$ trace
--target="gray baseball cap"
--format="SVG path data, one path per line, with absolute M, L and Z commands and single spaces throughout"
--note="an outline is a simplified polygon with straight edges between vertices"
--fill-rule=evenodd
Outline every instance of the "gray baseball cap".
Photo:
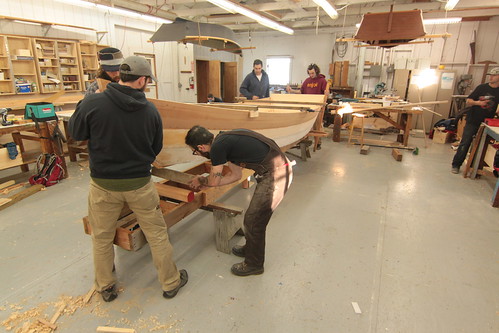
M 125 58 L 121 65 L 120 69 L 120 73 L 141 76 L 146 76 L 150 77 L 153 81 L 158 82 L 152 72 L 151 66 L 149 62 L 145 57 L 137 56 L 131 56 L 126 58 Z M 130 68 L 130 70 L 123 70 L 124 65 L 128 65 Z
M 491 69 L 488 74 L 489 75 L 499 75 L 499 67 L 498 67 Z

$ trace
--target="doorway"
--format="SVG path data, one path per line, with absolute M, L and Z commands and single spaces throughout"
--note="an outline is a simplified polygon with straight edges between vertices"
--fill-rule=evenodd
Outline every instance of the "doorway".
M 207 103 L 207 95 L 210 93 L 217 97 L 221 98 L 225 102 L 234 102 L 235 98 L 237 95 L 237 62 L 208 61 L 204 60 L 196 60 L 197 101 L 199 103 Z

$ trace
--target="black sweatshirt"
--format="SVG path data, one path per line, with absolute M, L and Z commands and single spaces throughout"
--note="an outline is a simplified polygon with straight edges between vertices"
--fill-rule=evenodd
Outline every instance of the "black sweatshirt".
M 144 93 L 139 90 L 115 83 L 110 83 L 104 92 L 87 96 L 79 102 L 69 122 L 69 134 L 76 140 L 89 140 L 88 145 L 90 164 L 91 176 L 95 178 L 112 179 L 126 179 L 150 176 L 151 164 L 162 149 L 163 135 L 162 120 L 155 106 L 147 100 Z

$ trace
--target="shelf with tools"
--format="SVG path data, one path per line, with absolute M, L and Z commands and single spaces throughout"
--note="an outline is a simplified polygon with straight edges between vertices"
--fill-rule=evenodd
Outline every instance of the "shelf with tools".
M 61 80 L 62 80 L 63 88 L 66 91 L 79 91 L 83 90 L 82 87 L 80 66 L 77 47 L 77 42 L 67 42 L 57 41 L 57 56 L 59 60 Z
M 36 59 L 36 66 L 40 81 L 40 93 L 47 93 L 56 92 L 62 90 L 62 87 L 60 74 L 59 61 L 56 55 L 56 41 L 53 40 L 34 38 L 33 40 Z
M 14 94 L 31 94 L 37 92 L 38 78 L 36 70 L 31 39 L 27 37 L 13 36 L 2 36 L 2 48 L 3 60 L 1 66 L 11 68 L 8 70 L 4 70 L 9 74 L 4 74 L 5 78 L 9 82 L 1 88 L 3 92 Z

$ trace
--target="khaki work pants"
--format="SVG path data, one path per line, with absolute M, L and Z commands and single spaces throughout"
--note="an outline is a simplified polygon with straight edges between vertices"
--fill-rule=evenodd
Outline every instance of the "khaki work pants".
M 180 275 L 172 258 L 173 250 L 168 238 L 167 229 L 159 204 L 159 196 L 152 180 L 148 184 L 137 190 L 120 192 L 106 190 L 91 181 L 88 200 L 89 220 L 92 231 L 93 250 L 96 290 L 100 292 L 115 284 L 117 279 L 113 273 L 114 257 L 114 251 L 113 242 L 119 216 L 125 202 L 134 213 L 140 226 L 149 244 L 154 264 L 158 272 L 158 279 L 164 291 L 169 291 L 177 287 L 180 282 Z

